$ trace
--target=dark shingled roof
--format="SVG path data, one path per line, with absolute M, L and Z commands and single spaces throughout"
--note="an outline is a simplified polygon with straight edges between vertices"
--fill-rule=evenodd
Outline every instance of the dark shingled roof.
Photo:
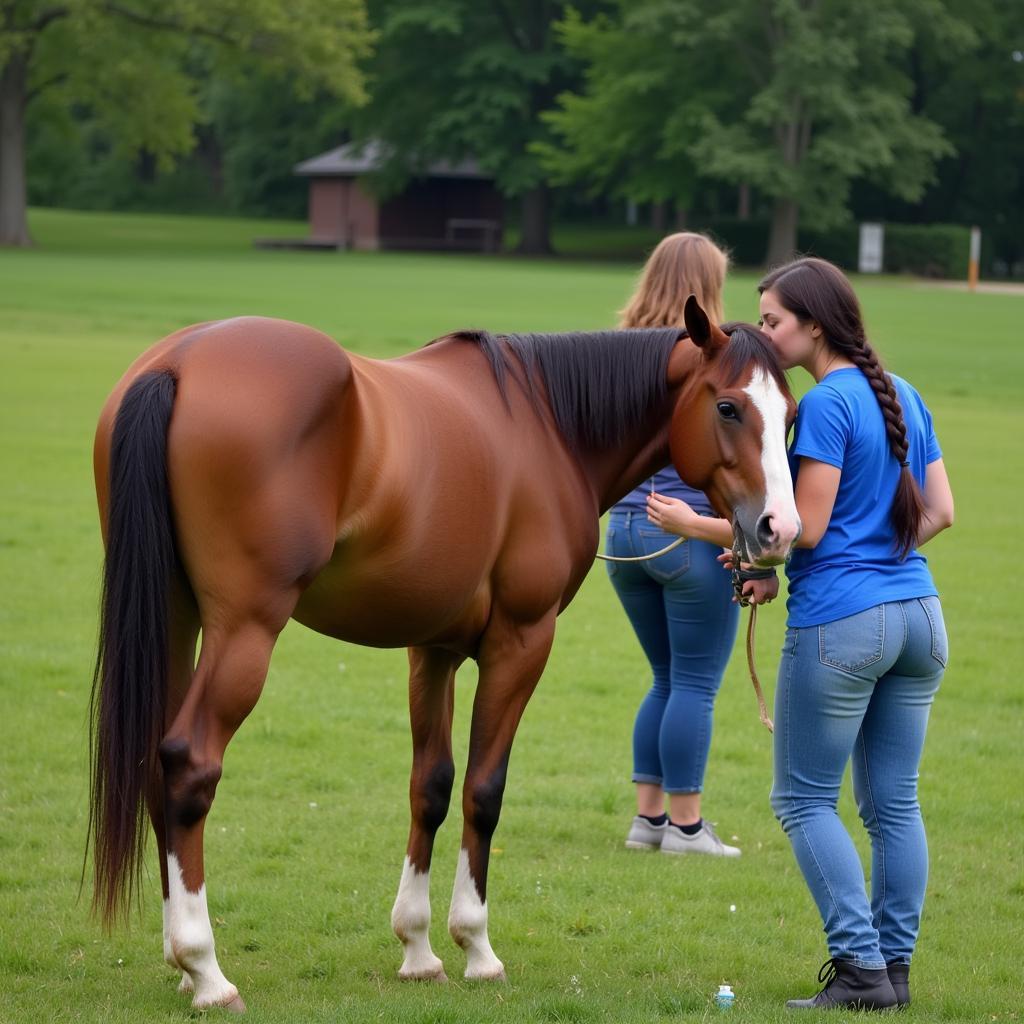
M 362 175 L 378 169 L 389 156 L 384 144 L 378 141 L 370 141 L 365 143 L 348 143 L 298 163 L 294 168 L 295 175 L 311 177 L 342 177 Z M 456 164 L 446 161 L 436 161 L 426 168 L 425 176 L 441 178 L 475 179 L 492 180 L 493 176 L 482 171 L 475 160 L 467 159 Z

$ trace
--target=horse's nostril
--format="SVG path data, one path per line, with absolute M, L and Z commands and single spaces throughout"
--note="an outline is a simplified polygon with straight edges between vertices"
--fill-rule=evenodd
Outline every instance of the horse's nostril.
M 762 548 L 769 547 L 775 538 L 775 531 L 771 515 L 762 515 L 758 520 L 755 527 L 755 537 Z

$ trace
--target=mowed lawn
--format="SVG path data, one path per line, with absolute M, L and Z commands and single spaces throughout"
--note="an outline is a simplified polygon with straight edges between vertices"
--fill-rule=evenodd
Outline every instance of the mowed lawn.
M 408 738 L 404 652 L 356 649 L 291 624 L 280 638 L 262 700 L 231 746 L 205 838 L 208 891 L 221 964 L 247 1001 L 252 1022 L 360 1021 L 459 1022 L 652 1022 L 705 1019 L 721 981 L 738 993 L 732 1015 L 747 1021 L 782 1021 L 785 997 L 810 993 L 825 950 L 819 922 L 784 836 L 769 810 L 770 738 L 760 725 L 739 644 L 719 696 L 705 798 L 705 814 L 744 849 L 738 862 L 627 853 L 622 844 L 633 806 L 629 780 L 632 715 L 647 686 L 644 661 L 599 565 L 560 622 L 551 661 L 519 731 L 488 886 L 492 943 L 508 969 L 508 984 L 480 985 L 461 981 L 464 958 L 444 929 L 461 825 L 457 808 L 440 832 L 433 870 L 434 944 L 452 980 L 446 987 L 398 983 L 400 948 L 388 925 L 407 833 Z M 525 332 L 610 326 L 632 285 L 637 266 L 489 257 L 256 251 L 253 236 L 302 234 L 304 225 L 34 211 L 37 250 L 0 253 L 0 1022 L 182 1020 L 194 1016 L 161 958 L 159 878 L 151 848 L 143 915 L 106 937 L 77 895 L 87 817 L 87 719 L 101 558 L 91 470 L 92 431 L 105 395 L 135 354 L 189 322 L 251 313 L 314 324 L 356 352 L 388 358 L 461 326 Z M 1024 296 L 967 294 L 906 279 L 857 279 L 870 330 L 890 368 L 912 379 L 932 407 L 957 499 L 957 526 L 927 548 L 945 605 L 953 659 L 934 709 L 920 785 L 933 856 L 929 892 L 906 1020 L 957 1021 L 1020 1020 L 1024 945 L 1024 784 L 1021 616 L 1016 571 L 1021 524 L 1024 418 Z M 779 603 L 762 614 L 758 645 L 761 676 L 773 681 L 785 614 Z M 455 739 L 460 783 L 475 676 L 471 665 L 460 674 Z M 756 318 L 756 275 L 738 273 L 728 282 L 727 313 Z M 856 823 L 852 797 L 845 791 L 841 813 Z

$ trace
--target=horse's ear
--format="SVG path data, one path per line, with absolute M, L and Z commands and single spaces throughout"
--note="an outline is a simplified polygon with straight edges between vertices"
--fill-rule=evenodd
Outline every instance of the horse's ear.
M 690 294 L 684 306 L 684 322 L 692 342 L 703 350 L 708 357 L 713 357 L 728 341 L 728 336 L 712 323 L 694 295 Z

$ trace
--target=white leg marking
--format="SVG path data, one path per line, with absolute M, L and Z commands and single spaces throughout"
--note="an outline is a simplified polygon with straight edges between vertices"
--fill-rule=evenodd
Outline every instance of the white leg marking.
M 174 955 L 170 940 L 170 919 L 169 900 L 163 900 L 163 953 L 165 962 L 171 967 L 177 970 L 182 970 L 182 975 L 178 989 L 179 993 L 192 993 L 194 989 L 191 978 L 188 973 L 183 970 Z
M 467 851 L 463 847 L 460 851 L 448 923 L 449 931 L 455 941 L 467 953 L 467 964 L 465 974 L 466 979 L 505 979 L 504 966 L 493 952 L 487 934 L 487 904 L 481 901 L 470 871 Z
M 195 991 L 192 1007 L 198 1009 L 227 1005 L 238 998 L 238 989 L 226 979 L 220 969 L 215 955 L 214 940 L 207 908 L 205 884 L 195 893 L 187 891 L 177 857 L 172 853 L 168 853 L 169 897 L 167 911 L 167 945 L 174 962 L 187 972 Z
M 787 552 L 799 533 L 800 522 L 795 503 L 792 479 L 785 445 L 787 404 L 779 386 L 767 372 L 759 367 L 755 371 L 750 383 L 745 390 L 761 416 L 763 424 L 762 447 L 762 466 L 765 478 L 766 494 L 764 514 L 771 517 L 780 548 Z
M 429 899 L 429 872 L 419 872 L 406 856 L 399 888 L 391 916 L 392 928 L 404 947 L 404 959 L 398 975 L 402 980 L 446 980 L 442 962 L 432 951 L 429 938 L 431 911 Z

